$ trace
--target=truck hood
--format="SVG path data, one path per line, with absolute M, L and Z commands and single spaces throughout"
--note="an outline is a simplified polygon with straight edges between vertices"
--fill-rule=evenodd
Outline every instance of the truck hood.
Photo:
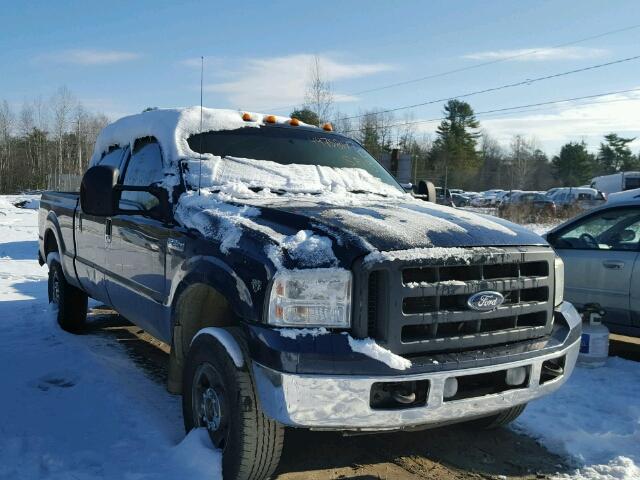
M 221 253 L 225 255 L 235 251 L 254 256 L 267 254 L 277 268 L 304 268 L 336 265 L 348 268 L 355 259 L 370 253 L 437 247 L 494 247 L 546 245 L 546 241 L 536 234 L 517 225 L 498 218 L 434 204 L 415 199 L 409 195 L 397 197 L 383 197 L 376 195 L 302 195 L 274 197 L 249 196 L 241 198 L 215 194 L 206 196 L 182 195 L 176 213 L 176 218 L 186 227 L 198 230 L 203 236 L 219 243 Z
M 540 236 L 520 226 L 498 218 L 416 200 L 404 201 L 390 200 L 368 202 L 356 205 L 338 205 L 308 200 L 272 201 L 268 203 L 250 202 L 260 209 L 265 220 L 293 227 L 301 230 L 306 229 L 328 234 L 343 243 L 357 243 L 366 250 L 388 251 L 430 247 L 465 247 L 539 245 L 547 243 Z

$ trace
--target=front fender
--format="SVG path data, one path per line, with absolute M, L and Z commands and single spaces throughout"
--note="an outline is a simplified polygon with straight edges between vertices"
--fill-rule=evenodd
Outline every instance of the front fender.
M 257 305 L 247 285 L 235 272 L 230 266 L 220 259 L 212 256 L 197 255 L 186 259 L 177 270 L 172 280 L 168 303 L 175 308 L 175 303 L 179 296 L 180 292 L 190 285 L 198 283 L 205 284 L 213 288 L 225 297 L 235 315 L 241 318 L 258 322 L 261 316 L 262 302 Z

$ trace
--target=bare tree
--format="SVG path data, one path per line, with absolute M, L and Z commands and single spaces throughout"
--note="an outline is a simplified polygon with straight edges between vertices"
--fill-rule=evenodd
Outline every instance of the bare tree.
M 32 101 L 25 101 L 16 116 L 7 101 L 0 101 L 0 193 L 11 193 L 31 189 L 39 189 L 57 186 L 61 175 L 71 174 L 76 175 L 81 174 L 87 166 L 98 133 L 109 121 L 103 114 L 94 114 L 85 109 L 73 96 L 70 91 L 62 87 L 46 102 L 41 96 Z M 52 178 L 54 182 L 48 182 L 48 177 Z
M 14 123 L 15 119 L 13 113 L 10 108 L 8 103 L 5 99 L 0 105 L 0 191 L 3 191 L 6 180 L 4 173 L 6 172 L 9 162 L 12 157 L 12 139 L 11 135 L 14 127 Z
M 533 167 L 533 154 L 536 149 L 536 143 L 534 138 L 527 139 L 522 135 L 515 135 L 512 140 L 510 158 L 512 178 L 512 186 L 518 189 L 523 189 L 527 183 Z
M 72 112 L 76 103 L 74 98 L 68 88 L 63 86 L 59 88 L 52 98 L 51 102 L 53 118 L 53 134 L 57 144 L 57 173 L 59 177 L 62 174 L 64 161 L 64 136 L 69 126 Z
M 318 115 L 319 124 L 327 121 L 330 117 L 334 98 L 330 83 L 325 77 L 322 70 L 321 61 L 319 56 L 315 55 L 311 63 L 309 73 L 309 78 L 305 95 L 305 105 Z

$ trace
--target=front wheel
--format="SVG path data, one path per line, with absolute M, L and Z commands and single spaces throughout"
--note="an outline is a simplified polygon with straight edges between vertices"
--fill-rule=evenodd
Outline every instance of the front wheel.
M 249 360 L 245 350 L 244 355 L 245 362 L 241 369 L 236 366 L 223 346 L 211 335 L 201 335 L 195 339 L 189 350 L 185 366 L 183 392 L 183 413 L 186 431 L 196 428 L 206 428 L 214 446 L 222 451 L 222 462 L 223 478 L 237 480 L 259 480 L 269 478 L 277 466 L 282 450 L 284 434 L 284 427 L 266 416 L 259 405 L 252 377 L 248 365 Z M 244 343 L 235 335 L 241 345 Z
M 57 307 L 56 317 L 57 321 L 61 328 L 69 332 L 76 333 L 82 329 L 86 321 L 88 304 L 88 298 L 86 294 L 66 281 L 61 265 L 57 260 L 52 260 L 49 265 L 48 288 L 49 302 L 53 304 Z

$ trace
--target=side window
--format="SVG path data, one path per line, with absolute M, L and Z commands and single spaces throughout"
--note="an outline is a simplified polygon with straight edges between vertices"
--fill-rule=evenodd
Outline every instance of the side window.
M 640 177 L 626 177 L 625 179 L 625 183 L 624 190 L 629 190 L 633 189 L 640 188 Z
M 123 185 L 137 186 L 146 186 L 163 181 L 164 177 L 161 150 L 157 140 L 150 138 L 146 138 L 137 141 L 126 168 L 123 181 Z M 159 205 L 158 199 L 154 196 L 147 192 L 124 191 L 121 195 L 119 208 L 122 210 L 140 210 L 138 209 L 150 210 Z
M 111 149 L 105 154 L 103 156 L 98 163 L 98 165 L 102 165 L 113 166 L 121 169 L 121 164 L 123 156 L 125 149 L 120 147 L 116 147 Z
M 554 243 L 557 248 L 564 249 L 588 249 L 611 250 L 637 250 L 640 240 L 640 208 L 610 209 L 582 220 L 562 233 Z

